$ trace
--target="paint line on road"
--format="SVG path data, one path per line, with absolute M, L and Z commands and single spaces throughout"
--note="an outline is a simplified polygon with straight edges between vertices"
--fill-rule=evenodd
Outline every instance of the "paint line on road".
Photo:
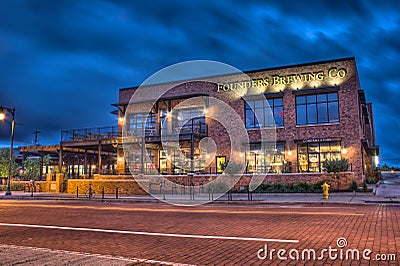
M 133 258 L 118 256 L 119 257 L 109 255 L 99 254 L 86 253 L 74 251 L 63 250 L 43 248 L 37 247 L 23 246 L 0 244 L 0 248 L 4 250 L 5 249 L 17 249 L 37 251 L 48 252 L 60 254 L 64 254 L 71 255 L 87 257 L 92 257 L 104 259 L 123 261 L 137 263 L 141 263 L 158 264 L 163 265 L 184 266 L 191 266 L 190 264 L 186 264 L 171 262 L 154 260 L 137 258 Z
M 204 239 L 221 240 L 229 240 L 246 241 L 269 242 L 292 243 L 298 243 L 300 240 L 283 239 L 265 238 L 237 237 L 233 236 L 224 236 L 202 235 L 179 234 L 165 233 L 152 232 L 134 231 L 118 230 L 108 229 L 90 228 L 78 227 L 56 226 L 50 225 L 44 225 L 24 224 L 0 223 L 0 226 L 17 227 L 37 228 L 46 229 L 70 230 L 75 231 L 80 231 L 97 232 L 106 233 L 129 234 L 136 235 L 159 236 L 167 237 L 186 238 Z

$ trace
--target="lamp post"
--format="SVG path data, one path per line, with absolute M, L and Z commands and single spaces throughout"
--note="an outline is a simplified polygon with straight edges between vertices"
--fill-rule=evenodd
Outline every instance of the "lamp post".
M 11 113 L 12 117 L 11 128 L 11 134 L 10 149 L 9 168 L 7 182 L 7 190 L 5 195 L 11 195 L 10 185 L 12 168 L 13 158 L 13 149 L 14 135 L 15 117 L 15 113 L 16 109 L 14 108 L 9 108 L 1 106 L 0 107 L 0 120 L 4 120 L 6 116 L 4 110 L 5 110 L 10 113 Z

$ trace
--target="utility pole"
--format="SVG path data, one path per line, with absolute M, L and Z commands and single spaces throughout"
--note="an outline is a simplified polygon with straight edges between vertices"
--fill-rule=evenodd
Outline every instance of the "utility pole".
M 39 135 L 40 131 L 37 130 L 33 132 L 35 135 L 34 141 L 34 145 L 39 146 L 40 145 L 39 140 Z

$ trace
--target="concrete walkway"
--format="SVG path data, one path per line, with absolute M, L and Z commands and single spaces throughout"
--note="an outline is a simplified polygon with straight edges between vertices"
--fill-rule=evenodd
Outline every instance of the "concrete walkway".
M 232 200 L 228 200 L 227 194 L 212 202 L 215 204 L 371 204 L 375 203 L 390 204 L 400 204 L 400 172 L 382 172 L 383 180 L 375 191 L 375 195 L 371 192 L 359 192 L 355 193 L 349 192 L 336 192 L 330 193 L 329 199 L 323 199 L 322 193 L 253 193 L 251 202 L 248 198 L 247 193 L 236 193 L 232 194 Z M 18 191 L 13 191 L 11 196 L 5 196 L 5 192 L 0 193 L 0 200 L 14 199 L 25 200 L 74 200 L 87 201 L 90 200 L 83 195 L 76 196 L 76 194 L 56 193 L 51 194 L 47 193 L 34 193 L 32 198 L 31 193 Z M 131 203 L 161 202 L 152 196 L 126 195 L 119 195 L 117 200 L 115 195 L 107 194 L 104 197 L 104 201 L 111 202 L 133 202 Z M 206 199 L 210 196 L 206 193 L 196 194 L 197 199 L 201 198 Z M 189 195 L 165 195 L 166 198 L 181 197 L 185 197 L 189 198 Z M 101 195 L 97 195 L 91 201 L 102 201 Z M 162 198 L 161 194 L 158 198 Z
M 400 204 L 400 198 L 380 196 L 376 196 L 371 192 L 366 193 L 362 192 L 353 193 L 351 192 L 337 192 L 335 193 L 331 193 L 329 199 L 323 199 L 322 193 L 280 193 L 276 194 L 270 193 L 253 193 L 251 202 L 250 200 L 249 202 L 247 193 L 236 193 L 232 194 L 232 200 L 228 200 L 228 196 L 226 195 L 214 201 L 213 204 L 296 204 L 359 204 L 382 203 Z M 0 200 L 14 199 L 15 200 L 61 200 L 84 201 L 88 201 L 90 200 L 83 195 L 81 195 L 77 198 L 75 194 L 56 193 L 52 194 L 42 193 L 34 193 L 33 197 L 31 197 L 31 193 L 17 192 L 12 192 L 11 196 L 0 195 Z M 104 201 L 113 202 L 149 203 L 160 202 L 159 200 L 150 196 L 126 195 L 120 195 L 117 200 L 114 195 L 105 195 Z M 97 196 L 90 201 L 102 201 L 101 195 L 95 195 Z M 208 194 L 202 194 L 202 198 L 208 198 Z M 167 199 L 173 197 L 170 195 L 166 195 Z M 189 199 L 189 194 L 185 196 Z
M 382 172 L 382 179 L 379 186 L 376 190 L 376 196 L 380 197 L 389 198 L 398 198 L 399 201 L 400 199 L 400 172 L 392 172 L 394 173 L 388 172 Z

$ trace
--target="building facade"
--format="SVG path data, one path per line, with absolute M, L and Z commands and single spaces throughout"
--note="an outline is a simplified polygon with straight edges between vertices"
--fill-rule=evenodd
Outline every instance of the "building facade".
M 350 165 L 350 170 L 357 181 L 362 182 L 366 176 L 372 176 L 379 150 L 375 143 L 374 123 L 372 113 L 372 104 L 366 102 L 365 92 L 361 88 L 354 57 L 334 60 L 245 72 L 251 79 L 244 81 L 234 75 L 224 75 L 206 78 L 209 82 L 191 80 L 183 82 L 157 84 L 145 86 L 147 91 L 166 92 L 149 106 L 144 107 L 145 99 L 140 103 L 136 103 L 134 111 L 128 112 L 130 100 L 139 87 L 120 89 L 119 102 L 115 104 L 119 118 L 119 130 L 127 129 L 141 133 L 142 138 L 135 139 L 130 145 L 137 145 L 137 149 L 130 154 L 130 159 L 125 158 L 124 150 L 120 145 L 117 149 L 117 170 L 119 174 L 128 172 L 128 167 L 134 173 L 144 173 L 181 174 L 189 172 L 211 174 L 223 172 L 223 164 L 232 159 L 229 151 L 232 147 L 227 129 L 220 123 L 208 117 L 210 112 L 221 112 L 221 110 L 212 110 L 209 104 L 210 98 L 218 99 L 228 104 L 241 119 L 248 135 L 249 142 L 235 150 L 238 156 L 243 157 L 246 162 L 245 172 L 250 174 L 263 173 L 285 174 L 286 173 L 317 173 L 324 172 L 322 165 L 325 160 L 348 158 Z M 175 155 L 168 154 L 162 144 L 162 134 L 179 127 L 179 148 L 181 152 Z M 211 138 L 218 144 L 212 158 L 201 149 L 201 140 L 206 137 Z M 275 143 L 263 142 L 260 137 L 262 131 L 270 129 L 272 124 L 276 133 Z M 181 104 L 195 97 L 196 101 L 191 104 Z M 273 117 L 273 125 L 269 117 L 268 110 Z

